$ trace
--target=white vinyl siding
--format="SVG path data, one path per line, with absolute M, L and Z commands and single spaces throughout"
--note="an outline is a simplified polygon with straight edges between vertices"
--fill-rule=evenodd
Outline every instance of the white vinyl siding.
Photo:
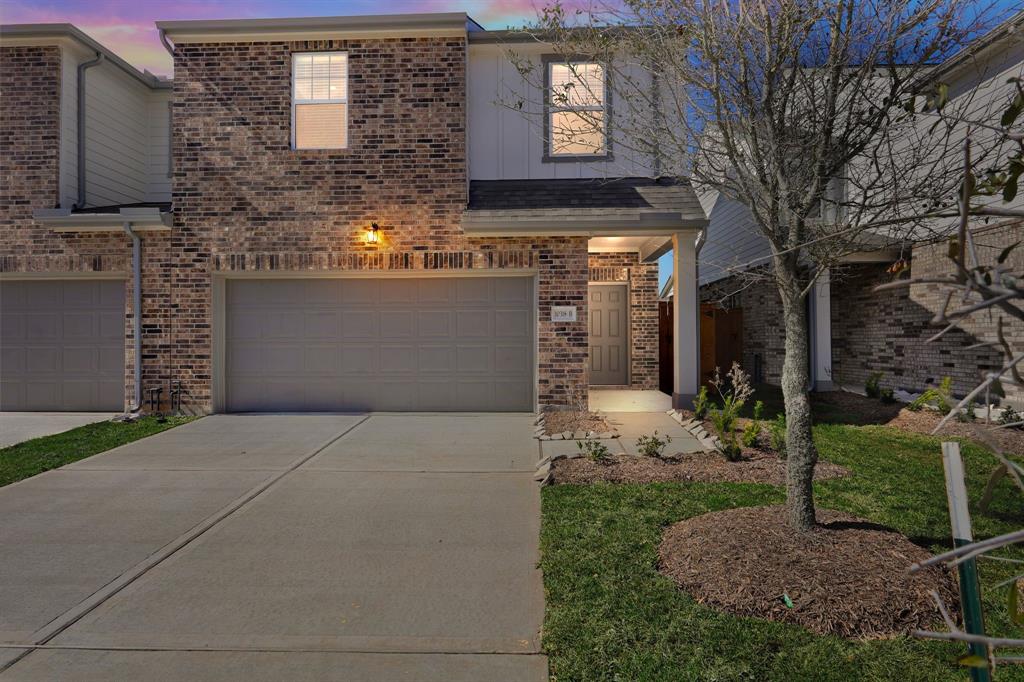
M 347 121 L 348 117 L 347 86 L 347 54 L 338 52 L 320 52 L 316 53 L 296 53 L 292 55 L 292 146 L 296 149 L 343 149 L 347 147 Z
M 701 251 L 699 262 L 699 277 L 701 286 L 734 275 L 739 271 L 769 263 L 771 248 L 754 223 L 749 209 L 741 202 L 728 198 L 716 191 L 701 199 L 709 218 L 706 242 Z

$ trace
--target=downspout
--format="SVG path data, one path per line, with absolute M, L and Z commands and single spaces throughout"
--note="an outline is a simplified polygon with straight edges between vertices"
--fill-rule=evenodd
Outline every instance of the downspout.
M 103 53 L 97 52 L 95 59 L 79 64 L 77 68 L 77 118 L 76 122 L 77 130 L 77 201 L 74 207 L 80 209 L 86 206 L 86 138 L 85 134 L 86 126 L 86 84 L 85 71 L 102 63 L 105 57 Z
M 134 354 L 134 404 L 130 409 L 131 413 L 140 411 L 142 403 L 142 318 L 141 265 L 141 238 L 132 228 L 131 222 L 125 221 L 123 225 L 124 231 L 132 238 L 133 302 L 134 323 L 133 328 Z
M 159 31 L 159 38 L 161 43 L 164 47 L 167 52 L 172 56 L 172 60 L 176 55 L 174 46 L 170 43 L 168 38 L 167 38 L 165 29 L 161 28 Z
M 699 276 L 699 258 L 706 241 L 708 227 L 706 224 L 701 230 L 695 243 L 695 286 L 697 289 L 697 311 L 696 320 L 697 342 L 697 363 L 698 391 L 701 384 L 702 370 L 700 363 L 701 355 L 702 355 L 700 346 L 701 340 L 701 319 L 702 321 Z

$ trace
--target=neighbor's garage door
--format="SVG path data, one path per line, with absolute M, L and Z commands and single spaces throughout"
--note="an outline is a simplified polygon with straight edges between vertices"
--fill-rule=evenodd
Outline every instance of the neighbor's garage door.
M 123 281 L 78 280 L 0 281 L 0 411 L 120 411 L 124 408 L 125 366 L 125 314 Z
M 229 280 L 226 284 L 226 341 L 225 402 L 227 411 L 354 410 L 407 411 L 533 411 L 534 308 L 531 277 L 404 278 L 385 279 L 317 279 Z

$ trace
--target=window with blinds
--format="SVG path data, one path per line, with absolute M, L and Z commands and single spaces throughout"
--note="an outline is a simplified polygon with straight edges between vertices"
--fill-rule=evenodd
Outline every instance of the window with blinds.
M 601 64 L 589 62 L 548 62 L 547 67 L 548 104 L 547 119 L 547 153 L 549 157 L 603 156 L 607 154 L 607 106 L 605 70 Z
M 338 52 L 318 52 L 314 53 L 293 53 L 292 58 L 292 146 L 296 149 L 341 149 L 347 147 L 347 120 L 348 116 L 347 89 L 347 54 Z

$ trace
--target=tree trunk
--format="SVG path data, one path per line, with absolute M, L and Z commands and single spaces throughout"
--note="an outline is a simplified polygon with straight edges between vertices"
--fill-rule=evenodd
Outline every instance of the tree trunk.
M 818 458 L 812 435 L 810 402 L 808 393 L 809 381 L 808 317 L 804 298 L 799 295 L 800 283 L 793 275 L 788 283 L 779 282 L 782 295 L 785 329 L 785 354 L 781 381 L 786 415 L 787 487 L 787 503 L 791 523 L 796 530 L 805 531 L 815 526 L 816 520 L 812 486 L 814 469 Z

